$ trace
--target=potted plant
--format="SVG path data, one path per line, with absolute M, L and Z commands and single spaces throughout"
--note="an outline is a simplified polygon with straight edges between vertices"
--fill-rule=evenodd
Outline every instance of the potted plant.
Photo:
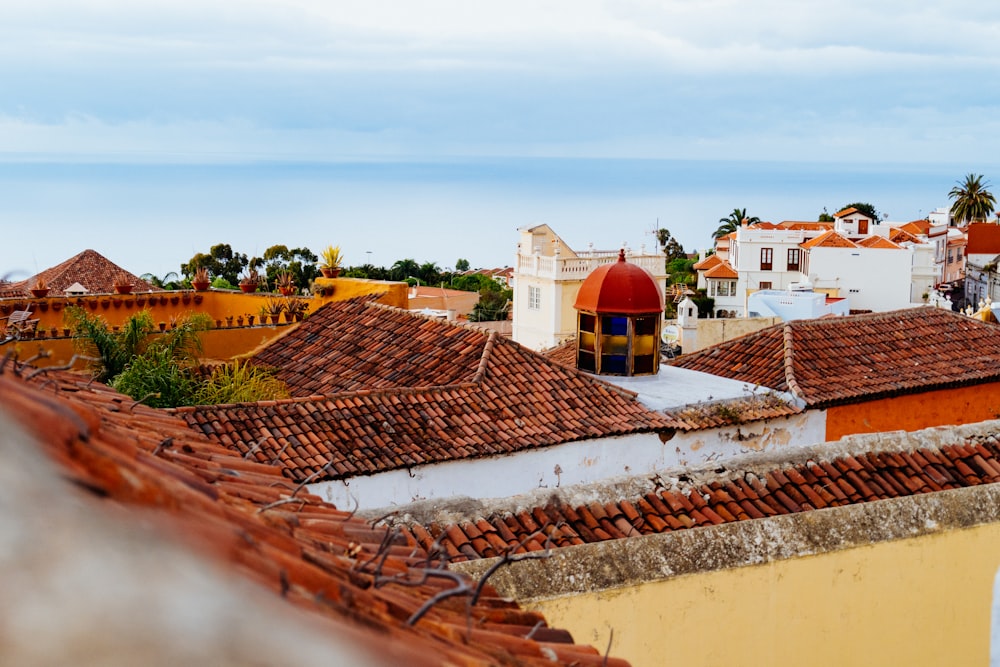
M 286 316 L 286 321 L 301 321 L 308 308 L 308 302 L 304 299 L 295 298 L 288 301 L 285 308 Z
M 266 316 L 269 320 L 271 324 L 278 324 L 281 313 L 285 311 L 285 304 L 282 300 L 274 298 L 268 298 L 261 310 L 262 317 Z
M 128 275 L 121 273 L 114 278 L 113 285 L 115 292 L 122 294 L 130 294 L 133 288 L 133 285 Z
M 279 292 L 284 296 L 291 296 L 295 294 L 297 290 L 293 275 L 288 271 L 281 271 L 276 276 L 275 281 L 275 285 Z
M 30 290 L 32 294 L 35 298 L 44 298 L 49 293 L 50 289 L 45 279 L 40 275 L 36 277 L 34 285 Z
M 260 282 L 260 276 L 256 269 L 250 268 L 239 281 L 239 285 L 242 292 L 247 293 L 257 292 Z
M 198 267 L 193 275 L 191 283 L 193 288 L 198 291 L 204 291 L 209 289 L 211 283 L 210 278 L 210 274 L 207 267 Z
M 321 252 L 321 257 L 320 270 L 324 278 L 335 278 L 339 275 L 343 258 L 339 246 L 334 246 L 330 245 Z

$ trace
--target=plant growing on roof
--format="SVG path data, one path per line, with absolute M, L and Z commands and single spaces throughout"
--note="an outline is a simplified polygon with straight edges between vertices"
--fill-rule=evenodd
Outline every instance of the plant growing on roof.
M 343 259 L 340 247 L 331 245 L 325 248 L 321 253 L 321 260 L 320 269 L 324 277 L 329 278 L 333 278 L 337 276 L 341 268 Z

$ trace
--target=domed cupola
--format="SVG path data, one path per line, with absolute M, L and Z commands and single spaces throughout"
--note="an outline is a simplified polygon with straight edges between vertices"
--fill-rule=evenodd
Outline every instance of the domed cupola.
M 642 268 L 626 261 L 623 248 L 616 262 L 599 267 L 590 274 L 581 286 L 574 307 L 578 312 L 577 341 L 577 366 L 581 370 L 598 374 L 627 376 L 657 374 L 659 365 L 659 342 L 663 305 L 663 298 L 654 278 Z

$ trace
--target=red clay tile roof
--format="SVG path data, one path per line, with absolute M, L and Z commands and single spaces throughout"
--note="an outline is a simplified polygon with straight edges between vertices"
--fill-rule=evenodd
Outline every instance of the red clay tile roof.
M 548 349 L 541 352 L 548 360 L 559 365 L 570 368 L 576 368 L 577 360 L 577 340 L 574 338 L 557 346 Z
M 719 264 L 707 270 L 704 274 L 706 278 L 717 279 L 736 279 L 740 276 L 727 261 L 721 261 Z
M 832 230 L 835 224 L 828 222 L 796 221 L 783 221 L 777 226 L 791 230 L 808 230 L 819 231 Z
M 643 407 L 633 394 L 575 370 L 552 363 L 543 356 L 499 336 L 427 318 L 366 301 L 329 303 L 254 359 L 275 368 L 297 399 L 243 405 L 184 408 L 177 411 L 190 425 L 222 443 L 261 462 L 280 461 L 291 479 L 302 480 L 328 466 L 316 481 L 345 478 L 435 462 L 482 457 L 580 440 L 685 427 L 684 423 Z
M 925 219 L 919 220 L 912 221 L 900 226 L 902 230 L 915 235 L 928 235 L 930 230 L 930 221 Z
M 869 236 L 857 242 L 858 246 L 862 247 L 880 249 L 891 249 L 898 250 L 902 249 L 900 246 L 886 238 L 879 236 Z
M 719 469 L 710 482 L 681 482 L 681 488 L 659 488 L 640 497 L 613 502 L 572 505 L 554 503 L 514 512 L 505 512 L 452 525 L 410 526 L 403 531 L 427 549 L 439 548 L 455 560 L 489 558 L 513 546 L 525 552 L 551 546 L 562 547 L 782 515 L 1000 482 L 1000 451 L 995 438 L 983 438 L 947 446 L 900 451 L 871 452 L 828 459 L 818 457 L 796 465 L 779 466 L 767 471 Z
M 547 627 L 543 617 L 498 597 L 487 583 L 482 597 L 468 607 L 469 596 L 451 598 L 434 605 L 419 619 L 413 618 L 433 597 L 470 580 L 459 574 L 424 576 L 432 565 L 423 549 L 404 533 L 376 527 L 299 490 L 282 478 L 278 468 L 248 460 L 192 431 L 177 417 L 146 407 L 91 381 L 53 372 L 34 378 L 35 387 L 9 368 L 0 370 L 0 405 L 29 432 L 63 472 L 64 476 L 122 514 L 123 508 L 143 508 L 145 521 L 151 512 L 172 518 L 176 527 L 201 546 L 203 555 L 250 579 L 335 629 L 347 628 L 363 642 L 401 664 L 516 665 L 567 664 L 602 665 L 603 657 L 593 648 L 574 645 L 568 633 Z
M 937 308 L 921 307 L 890 312 L 787 322 L 681 357 L 673 365 L 790 392 L 804 400 L 807 406 L 818 407 L 855 402 L 952 386 L 962 386 L 1000 381 L 1000 327 Z
M 845 217 L 854 213 L 860 212 L 854 207 L 850 207 L 842 210 L 834 214 L 834 217 L 838 218 Z
M 855 243 L 833 230 L 829 230 L 810 240 L 799 245 L 804 248 L 809 249 L 817 247 L 842 248 L 851 248 L 856 247 Z
M 889 234 L 889 239 L 896 244 L 904 242 L 919 243 L 921 242 L 919 238 L 913 234 L 901 228 L 893 228 Z
M 704 270 L 712 268 L 722 262 L 722 261 L 717 254 L 711 254 L 695 263 L 692 268 L 695 270 Z
M 50 289 L 49 296 L 65 295 L 65 289 L 78 282 L 88 289 L 90 293 L 114 293 L 114 280 L 120 275 L 128 276 L 135 292 L 158 291 L 162 290 L 126 271 L 95 251 L 89 249 L 55 266 L 42 271 L 29 279 L 12 284 L 8 289 L 17 291 L 23 296 L 30 296 L 30 291 L 39 276 L 44 278 Z

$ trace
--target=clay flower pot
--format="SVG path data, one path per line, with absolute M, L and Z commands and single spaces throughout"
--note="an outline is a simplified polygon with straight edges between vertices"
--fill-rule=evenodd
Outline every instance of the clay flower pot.
M 35 288 L 30 290 L 32 294 L 35 298 L 42 298 L 46 297 L 50 290 L 49 288 Z
M 192 286 L 195 290 L 200 291 L 205 291 L 209 289 L 211 283 L 208 281 L 193 281 Z

